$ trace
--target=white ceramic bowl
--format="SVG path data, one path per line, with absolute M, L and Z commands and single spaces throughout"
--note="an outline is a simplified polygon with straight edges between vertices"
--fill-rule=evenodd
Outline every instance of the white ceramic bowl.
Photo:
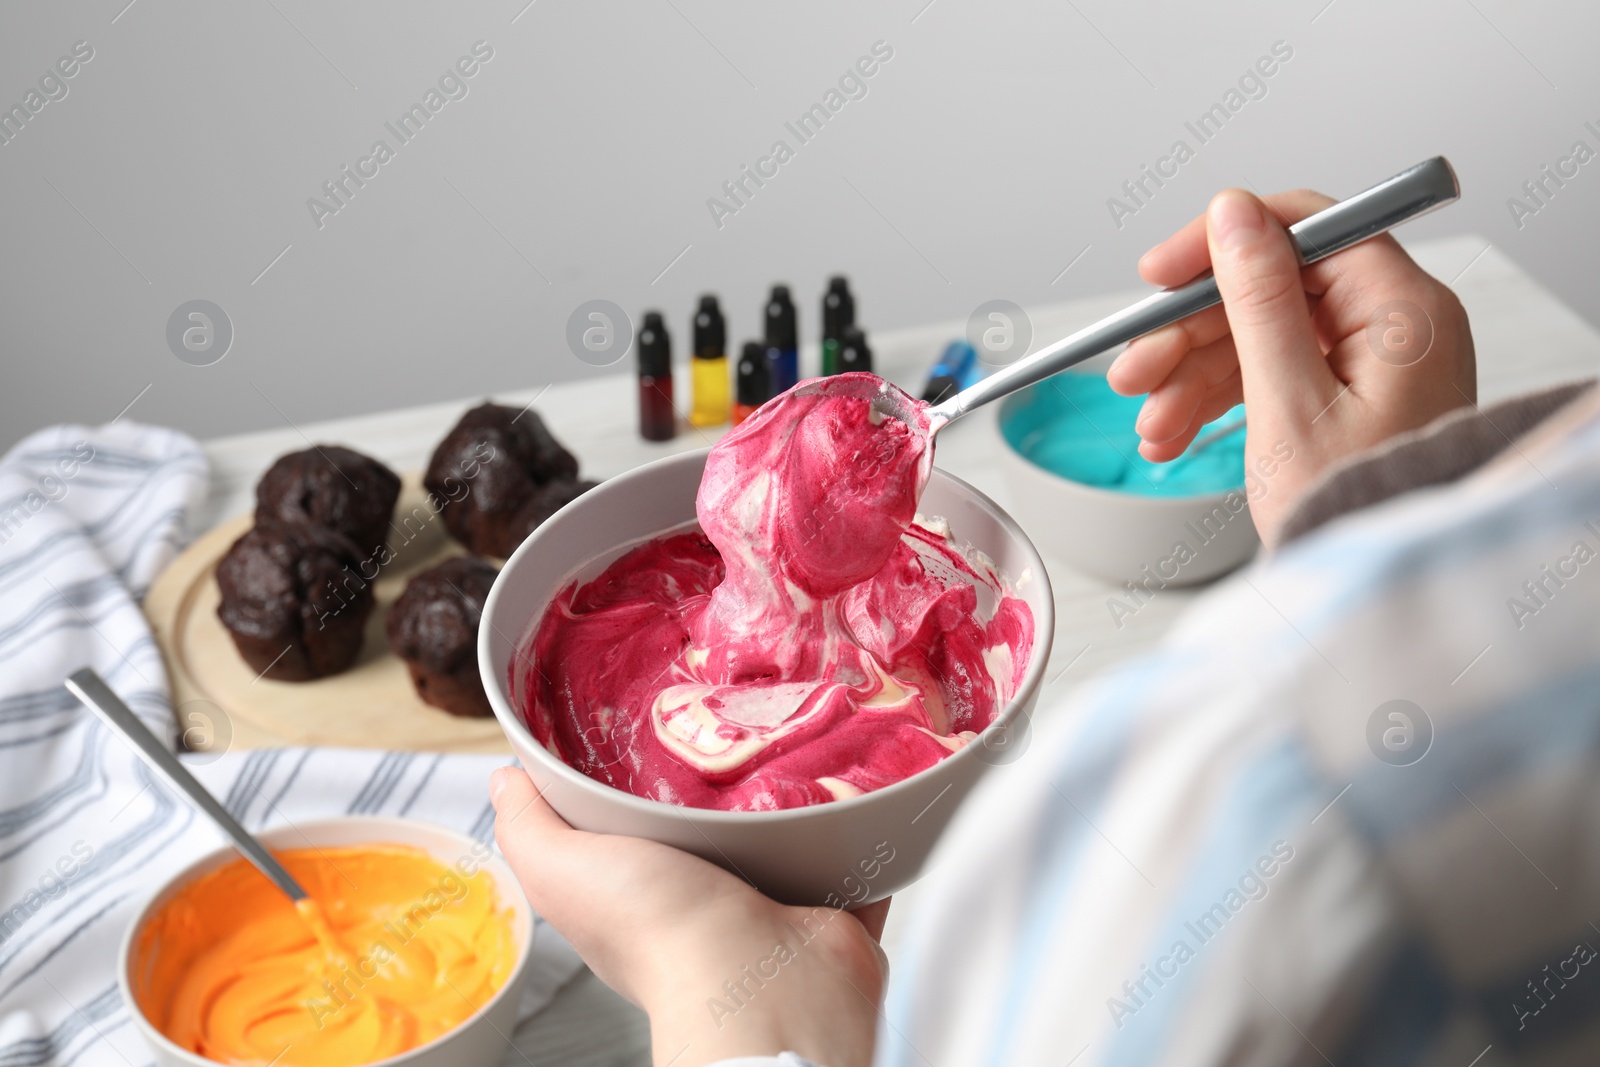
M 503 1035 L 515 1029 L 521 993 L 531 963 L 535 921 L 533 912 L 510 869 L 498 856 L 479 857 L 477 841 L 465 835 L 423 822 L 381 817 L 343 816 L 267 831 L 259 836 L 270 849 L 395 844 L 419 848 L 449 867 L 468 855 L 493 879 L 502 906 L 510 907 L 518 956 L 504 986 L 480 1009 L 453 1030 L 406 1053 L 374 1062 L 366 1067 L 496 1067 L 506 1060 L 507 1044 Z M 241 857 L 232 847 L 224 846 L 194 861 L 165 883 L 143 906 L 123 937 L 118 960 L 118 984 L 135 1024 L 153 1052 L 157 1067 L 215 1067 L 215 1063 L 179 1046 L 162 1034 L 145 1015 L 133 993 L 142 961 L 138 955 L 138 934 L 144 925 L 182 886 Z
M 1021 529 L 993 502 L 961 480 L 935 468 L 919 510 L 948 519 L 957 542 L 970 543 L 991 557 L 1033 612 L 1035 631 L 1032 658 L 1016 695 L 976 741 L 909 779 L 853 798 L 774 812 L 741 813 L 675 806 L 634 796 L 586 777 L 536 742 L 520 716 L 510 668 L 552 598 L 573 576 L 618 555 L 622 549 L 695 520 L 695 501 L 708 449 L 661 459 L 609 480 L 573 501 L 536 529 L 504 565 L 490 593 L 479 632 L 479 661 L 490 703 L 522 764 L 557 812 L 578 829 L 648 838 L 691 852 L 740 875 L 769 896 L 791 904 L 849 906 L 880 899 L 915 880 L 957 806 L 987 770 L 1021 753 L 1031 711 L 1042 685 L 1054 626 L 1053 601 L 1043 563 Z
M 1002 400 L 991 420 L 991 430 L 1000 441 L 1001 463 L 1017 519 L 1047 553 L 1068 565 L 1122 587 L 1130 581 L 1149 591 L 1204 582 L 1234 570 L 1252 556 L 1260 545 L 1243 489 L 1181 497 L 1138 496 L 1076 482 L 1042 468 L 1020 454 L 1002 430 L 1003 421 L 1028 399 L 1025 391 Z

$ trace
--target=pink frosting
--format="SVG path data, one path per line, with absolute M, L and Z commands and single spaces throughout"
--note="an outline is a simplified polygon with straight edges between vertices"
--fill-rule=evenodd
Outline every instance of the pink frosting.
M 570 584 L 553 599 L 522 658 L 523 715 L 535 737 L 562 760 L 597 780 L 643 797 L 683 805 L 730 810 L 767 810 L 813 804 L 878 789 L 924 769 L 963 746 L 992 721 L 1019 685 L 1032 651 L 1033 616 L 985 561 L 960 551 L 936 523 L 915 522 L 917 502 L 931 466 L 926 437 L 893 418 L 881 418 L 860 398 L 789 392 L 767 404 L 712 448 L 696 502 L 701 532 L 663 536 L 628 551 L 591 582 Z M 842 376 L 880 385 L 870 374 Z

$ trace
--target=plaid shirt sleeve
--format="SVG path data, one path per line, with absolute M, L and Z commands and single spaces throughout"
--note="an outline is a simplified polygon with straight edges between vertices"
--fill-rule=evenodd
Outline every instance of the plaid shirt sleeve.
M 1591 389 L 1474 471 L 1334 519 L 1202 595 L 1155 652 L 1102 676 L 1036 716 L 1027 757 L 993 772 L 943 841 L 898 955 L 879 1036 L 878 1064 L 1158 1065 L 1375 1064 L 1532 1065 L 1600 1062 L 1600 523 L 1600 400 Z

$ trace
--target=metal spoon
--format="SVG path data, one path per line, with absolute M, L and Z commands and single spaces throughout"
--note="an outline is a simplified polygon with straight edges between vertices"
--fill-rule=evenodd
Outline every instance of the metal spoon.
M 1143 335 L 1222 302 L 1215 278 L 1209 274 L 1184 286 L 1158 292 L 1012 364 L 938 404 L 929 407 L 887 382 L 876 383 L 863 379 L 818 378 L 801 385 L 795 392 L 806 395 L 852 396 L 869 401 L 880 414 L 898 418 L 929 439 L 929 455 L 933 437 L 947 424 L 975 409 Z M 1306 218 L 1288 228 L 1303 264 L 1309 265 L 1459 199 L 1459 185 L 1450 163 L 1440 155 L 1414 166 L 1366 190 Z
M 83 668 L 73 673 L 64 683 L 65 687 L 104 722 L 127 741 L 149 766 L 168 782 L 182 792 L 195 807 L 208 816 L 228 835 L 239 852 L 298 905 L 311 899 L 306 891 L 255 837 L 242 827 L 231 815 L 183 766 L 177 758 L 91 668 Z

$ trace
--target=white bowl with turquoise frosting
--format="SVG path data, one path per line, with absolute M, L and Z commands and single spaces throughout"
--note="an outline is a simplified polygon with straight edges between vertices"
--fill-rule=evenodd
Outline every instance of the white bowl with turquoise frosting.
M 1009 396 L 999 406 L 996 421 L 1013 514 L 1041 551 L 1079 570 L 1121 586 L 1132 583 L 1150 592 L 1207 581 L 1237 568 L 1254 554 L 1259 544 L 1248 502 L 1267 485 L 1259 476 L 1246 477 L 1242 428 L 1195 455 L 1154 465 L 1138 454 L 1134 424 L 1143 398 L 1115 395 L 1102 374 L 1065 372 Z M 1238 407 L 1211 425 L 1216 428 L 1237 419 L 1244 412 Z

